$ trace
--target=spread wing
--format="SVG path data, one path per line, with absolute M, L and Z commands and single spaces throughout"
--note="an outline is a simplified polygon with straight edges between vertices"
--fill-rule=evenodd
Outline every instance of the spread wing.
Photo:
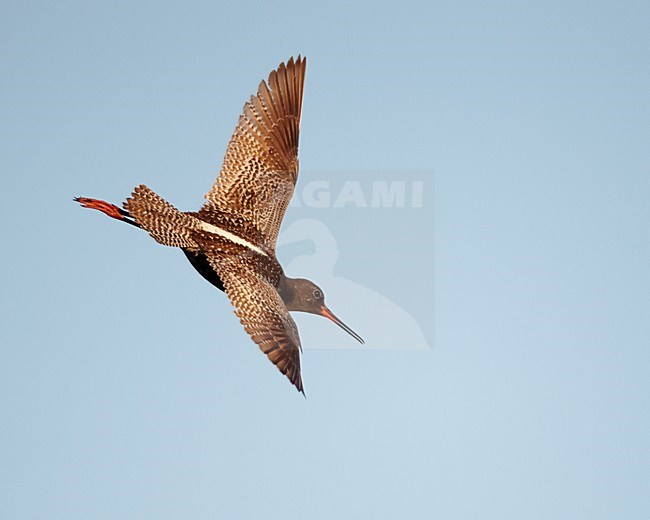
M 243 219 L 253 225 L 258 236 L 248 238 L 273 252 L 282 220 L 293 193 L 298 174 L 298 143 L 306 59 L 299 56 L 296 60 L 292 58 L 269 74 L 268 82 L 261 81 L 257 94 L 246 103 L 228 147 L 221 170 L 215 184 L 205 197 L 207 201 L 199 213 L 200 219 L 213 223 L 216 213 L 221 212 Z
M 217 272 L 225 287 L 225 291 L 235 309 L 235 313 L 239 318 L 246 331 L 267 357 L 290 381 L 304 395 L 300 364 L 300 355 L 301 347 L 297 327 L 275 287 L 267 280 L 259 274 L 254 263 L 242 262 L 238 257 L 226 256 L 214 257 L 208 259 L 211 265 Z

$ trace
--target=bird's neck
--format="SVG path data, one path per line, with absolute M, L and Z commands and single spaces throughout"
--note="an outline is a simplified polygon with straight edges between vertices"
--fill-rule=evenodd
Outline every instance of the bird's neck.
M 294 305 L 294 303 L 296 300 L 296 295 L 297 279 L 290 278 L 282 274 L 278 288 L 278 292 L 281 298 L 289 311 L 293 311 L 297 310 Z

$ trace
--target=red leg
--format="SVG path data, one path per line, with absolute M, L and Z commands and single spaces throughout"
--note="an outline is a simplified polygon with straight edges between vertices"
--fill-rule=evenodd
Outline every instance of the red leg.
M 112 218 L 126 222 L 137 227 L 140 227 L 135 221 L 131 219 L 129 213 L 115 205 L 101 200 L 83 197 L 75 197 L 74 200 L 82 205 L 82 207 L 92 209 L 98 210 Z
M 81 197 L 75 197 L 74 200 L 82 205 L 82 207 L 99 210 L 104 213 L 110 217 L 120 220 L 123 220 L 124 218 L 119 208 L 113 204 L 100 200 L 96 199 Z

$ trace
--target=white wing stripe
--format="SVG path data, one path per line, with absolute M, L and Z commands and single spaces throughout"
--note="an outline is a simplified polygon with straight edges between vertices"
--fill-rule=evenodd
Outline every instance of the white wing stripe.
M 202 230 L 207 231 L 205 232 L 216 234 L 230 241 L 243 246 L 265 256 L 269 256 L 262 249 L 258 247 L 244 239 L 230 232 L 207 222 L 198 219 Z

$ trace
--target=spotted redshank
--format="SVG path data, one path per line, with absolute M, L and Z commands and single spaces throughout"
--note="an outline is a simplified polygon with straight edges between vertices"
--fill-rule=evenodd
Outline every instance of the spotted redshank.
M 74 198 L 84 207 L 98 210 L 111 217 L 145 230 L 158 242 L 164 245 L 181 248 L 195 269 L 209 282 L 227 294 L 244 328 L 258 346 L 299 391 L 304 394 L 300 363 L 301 344 L 297 327 L 289 312 L 293 311 L 310 313 L 324 316 L 335 323 L 361 343 L 363 339 L 330 311 L 326 305 L 323 291 L 310 280 L 286 277 L 274 253 L 281 223 L 294 190 L 298 175 L 298 144 L 306 60 L 298 56 L 270 73 L 268 80 L 260 83 L 257 94 L 246 103 L 227 149 L 222 167 L 214 186 L 205 196 L 206 202 L 198 212 L 181 212 L 144 185 L 137 186 L 122 208 L 101 200 L 83 197 Z

